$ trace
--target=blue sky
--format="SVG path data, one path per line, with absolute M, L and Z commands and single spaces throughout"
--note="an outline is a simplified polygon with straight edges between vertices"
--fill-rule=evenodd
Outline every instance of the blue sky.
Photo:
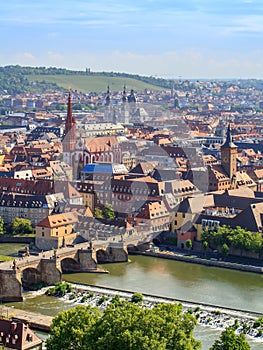
M 263 78 L 263 2 L 258 0 L 141 0 L 124 1 L 118 0 L 47 0 L 43 1 L 13 0 L 1 3 L 0 24 L 0 65 L 17 64 L 35 66 L 55 66 L 81 70 L 89 67 L 94 71 L 117 71 L 173 78 Z

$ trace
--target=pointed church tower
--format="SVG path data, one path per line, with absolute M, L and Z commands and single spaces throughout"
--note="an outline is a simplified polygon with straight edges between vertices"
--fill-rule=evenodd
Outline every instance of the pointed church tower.
M 122 98 L 122 102 L 123 104 L 127 102 L 127 96 L 126 89 L 126 85 L 124 85 L 123 89 Z
M 224 169 L 228 175 L 230 179 L 230 180 L 232 184 L 236 176 L 237 168 L 237 149 L 238 147 L 234 144 L 231 132 L 230 123 L 228 126 L 226 139 L 225 143 L 221 146 L 221 164 Z
M 113 110 L 111 102 L 111 97 L 109 85 L 107 87 L 107 91 L 105 101 L 104 118 L 105 121 L 112 122 L 113 118 Z
M 119 122 L 127 124 L 129 123 L 129 114 L 128 103 L 128 99 L 126 91 L 126 85 L 124 85 L 122 96 L 122 102 L 120 114 L 119 118 Z
M 67 115 L 65 125 L 65 133 L 63 139 L 63 160 L 72 167 L 73 163 L 73 152 L 75 151 L 76 139 L 76 121 L 72 114 L 72 109 L 71 94 L 69 90 L 68 94 Z
M 107 92 L 105 101 L 105 105 L 108 106 L 110 105 L 111 100 L 110 96 L 110 92 L 109 85 L 107 87 Z

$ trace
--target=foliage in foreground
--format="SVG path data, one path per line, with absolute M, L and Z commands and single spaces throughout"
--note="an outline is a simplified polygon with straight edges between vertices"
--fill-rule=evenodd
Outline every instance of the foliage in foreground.
M 235 330 L 234 327 L 227 327 L 221 334 L 220 339 L 216 340 L 212 347 L 211 346 L 210 350 L 248 350 L 251 348 L 250 347 L 243 333 L 239 334 L 240 335 L 235 334 Z
M 201 343 L 193 337 L 193 333 L 196 322 L 194 316 L 188 313 L 183 314 L 181 304 L 160 304 L 156 305 L 151 309 L 147 308 L 143 309 L 139 305 L 126 301 L 122 301 L 117 303 L 111 303 L 101 315 L 98 308 L 89 306 L 77 306 L 76 308 L 64 311 L 54 318 L 52 322 L 50 337 L 47 341 L 47 350 L 67 350 L 74 349 L 101 350 L 105 349 L 110 350 L 114 350 L 118 349 L 127 350 L 137 349 L 144 350 L 162 350 L 166 349 L 177 350 L 197 350 L 201 348 Z

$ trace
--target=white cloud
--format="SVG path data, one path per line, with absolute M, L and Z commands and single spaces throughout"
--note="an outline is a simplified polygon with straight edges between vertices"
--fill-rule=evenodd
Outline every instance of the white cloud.
M 27 52 L 23 52 L 25 53 L 19 53 L 15 56 L 17 56 L 17 60 L 22 64 L 26 64 L 28 63 L 32 64 L 36 59 L 36 58 L 33 53 Z
M 84 69 L 89 66 L 93 71 L 111 71 L 126 72 L 135 74 L 150 75 L 168 78 L 195 78 L 263 78 L 263 66 L 261 58 L 263 54 L 261 51 L 255 52 L 248 52 L 244 57 L 234 53 L 229 53 L 203 52 L 195 50 L 186 50 L 182 51 L 178 51 L 154 54 L 149 54 L 143 55 L 132 52 L 121 52 L 117 51 L 105 54 L 83 53 L 73 57 L 66 57 L 64 62 L 67 67 L 74 69 Z
M 57 65 L 58 63 L 63 61 L 64 59 L 63 55 L 59 54 L 58 52 L 48 51 L 47 56 L 48 54 L 48 59 L 52 61 L 54 61 L 55 64 L 55 61 Z

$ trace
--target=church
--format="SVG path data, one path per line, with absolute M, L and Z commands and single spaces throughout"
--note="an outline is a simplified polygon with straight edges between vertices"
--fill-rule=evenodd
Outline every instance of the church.
M 238 171 L 237 166 L 237 155 L 238 147 L 234 144 L 233 139 L 231 132 L 231 128 L 229 123 L 227 131 L 226 139 L 225 143 L 221 147 L 221 164 L 219 163 L 213 164 L 208 166 L 208 192 L 235 189 L 245 187 L 256 191 L 256 184 L 245 171 Z
M 108 136 L 80 138 L 77 137 L 76 128 L 76 121 L 72 114 L 72 107 L 71 94 L 69 90 L 68 98 L 67 115 L 65 125 L 65 132 L 62 143 L 63 147 L 63 161 L 73 168 L 73 177 L 76 178 L 78 177 L 82 168 L 87 164 L 98 162 L 121 163 L 122 158 L 122 154 L 119 142 L 117 136 Z

